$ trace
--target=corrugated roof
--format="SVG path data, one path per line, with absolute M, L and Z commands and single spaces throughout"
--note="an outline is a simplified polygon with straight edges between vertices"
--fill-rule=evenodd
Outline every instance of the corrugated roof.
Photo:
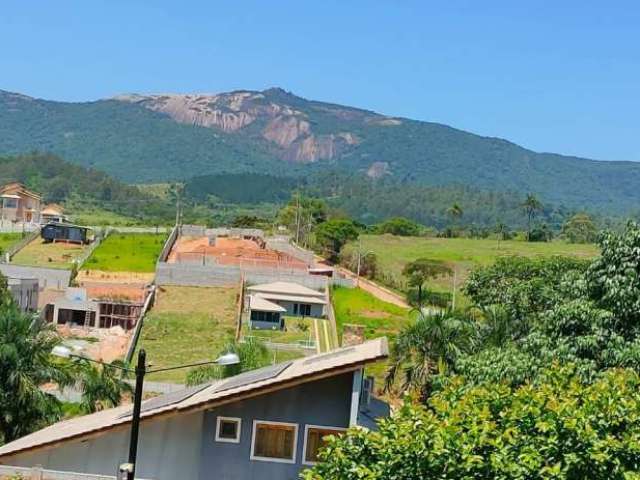
M 288 282 L 276 282 L 265 284 L 261 284 L 248 287 L 247 290 L 254 292 L 261 292 L 292 295 L 313 296 L 324 296 L 324 293 L 311 289 L 299 284 Z
M 282 370 L 274 376 L 247 383 L 242 382 L 238 385 L 233 386 L 233 377 L 217 382 L 179 402 L 142 412 L 143 421 L 161 415 L 172 415 L 206 409 L 216 405 L 233 402 L 269 391 L 281 389 L 297 384 L 308 382 L 316 379 L 357 369 L 368 363 L 383 359 L 388 356 L 387 339 L 383 337 L 354 346 L 334 351 L 331 356 L 319 355 L 315 362 L 309 362 L 312 356 L 292 361 Z M 126 413 L 132 409 L 130 405 L 123 406 L 60 422 L 0 447 L 0 460 L 4 457 L 28 450 L 38 449 L 62 442 L 74 440 L 127 425 L 131 419 Z M 157 400 L 152 399 L 143 403 L 143 408 L 146 403 Z
M 286 312 L 287 310 L 279 305 L 263 298 L 257 295 L 251 295 L 249 305 L 250 303 L 250 309 L 268 312 Z

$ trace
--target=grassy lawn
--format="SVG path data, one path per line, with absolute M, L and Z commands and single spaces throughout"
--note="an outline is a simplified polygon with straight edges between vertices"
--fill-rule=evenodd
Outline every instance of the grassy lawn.
M 0 233 L 0 254 L 6 251 L 10 247 L 21 239 L 21 233 Z
M 248 322 L 243 322 L 242 331 L 242 336 L 252 336 L 257 337 L 265 341 L 270 341 L 276 343 L 296 343 L 308 341 L 308 340 L 315 341 L 314 324 L 313 319 L 306 318 L 304 319 L 296 317 L 285 317 L 285 322 L 286 330 L 259 330 L 257 329 L 253 330 L 249 328 Z
M 409 312 L 401 307 L 382 301 L 362 289 L 337 287 L 333 289 L 332 298 L 340 338 L 342 338 L 344 324 L 364 325 L 365 329 L 365 339 L 371 339 L 386 335 L 391 345 L 400 330 L 410 322 Z M 384 383 L 384 376 L 387 366 L 385 362 L 380 362 L 367 368 L 367 372 L 376 378 L 376 385 L 379 389 Z
M 96 207 L 87 207 L 84 205 L 75 205 L 74 203 L 66 205 L 66 210 L 69 216 L 70 220 L 74 223 L 82 225 L 99 226 L 137 226 L 144 225 L 144 222 L 135 218 L 126 216 Z
M 71 268 L 74 260 L 82 255 L 89 246 L 70 243 L 45 243 L 39 236 L 17 253 L 13 258 L 13 263 L 20 265 L 44 267 L 66 269 Z
M 216 288 L 182 287 L 163 287 L 159 290 L 155 306 L 146 317 L 138 347 L 146 350 L 148 361 L 153 363 L 154 368 L 158 368 L 213 360 L 227 341 L 233 339 L 235 332 L 236 300 L 238 289 L 234 287 Z M 148 380 L 184 383 L 188 369 L 148 375 Z
M 376 252 L 379 272 L 387 278 L 382 277 L 378 279 L 396 289 L 405 283 L 401 273 L 406 263 L 422 257 L 443 261 L 456 271 L 456 284 L 461 287 L 473 266 L 491 264 L 500 256 L 525 256 L 529 257 L 559 255 L 573 256 L 583 258 L 593 258 L 599 253 L 596 245 L 570 244 L 563 241 L 544 242 L 502 241 L 498 244 L 496 239 L 488 239 L 400 237 L 389 235 L 362 235 L 361 238 L 363 250 Z M 441 291 L 451 291 L 453 279 L 448 277 L 433 280 L 430 288 Z
M 166 234 L 129 234 L 113 233 L 100 244 L 85 263 L 83 267 L 87 269 L 111 272 L 131 272 L 150 273 L 155 271 L 156 262 L 166 240 Z

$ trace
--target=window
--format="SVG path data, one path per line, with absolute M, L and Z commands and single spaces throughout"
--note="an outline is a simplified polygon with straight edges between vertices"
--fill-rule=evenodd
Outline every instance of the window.
M 13 198 L 4 198 L 4 208 L 11 209 L 16 209 L 18 206 L 18 200 Z
M 311 314 L 311 305 L 307 304 L 300 304 L 300 314 L 303 316 L 310 316 Z
M 295 463 L 297 442 L 298 425 L 292 423 L 274 422 L 254 420 L 251 453 L 251 460 L 257 460 L 290 463 Z
M 251 320 L 257 322 L 280 323 L 280 314 L 277 312 L 265 312 L 253 310 L 251 312 Z
M 240 443 L 241 422 L 241 418 L 229 417 L 223 417 L 219 416 L 217 420 L 216 436 L 215 439 L 217 442 Z
M 342 435 L 346 430 L 345 428 L 337 427 L 328 427 L 312 425 L 306 425 L 305 430 L 305 439 L 303 453 L 303 463 L 308 464 L 315 464 L 317 461 L 317 457 L 319 452 L 326 442 L 323 440 L 330 435 Z

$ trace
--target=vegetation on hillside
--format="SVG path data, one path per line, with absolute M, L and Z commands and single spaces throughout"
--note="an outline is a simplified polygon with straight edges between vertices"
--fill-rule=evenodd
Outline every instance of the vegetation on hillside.
M 477 267 L 471 274 L 464 288 L 473 306 L 469 310 L 432 314 L 422 313 L 400 331 L 392 348 L 387 388 L 407 394 L 405 406 L 397 415 L 381 423 L 380 433 L 354 429 L 341 438 L 330 439 L 321 457 L 324 461 L 305 474 L 307 479 L 352 478 L 380 479 L 447 478 L 496 478 L 515 479 L 634 478 L 640 458 L 636 445 L 640 439 L 640 376 L 640 332 L 637 327 L 640 317 L 640 225 L 630 222 L 622 233 L 606 232 L 600 239 L 601 255 L 590 261 L 568 258 L 504 258 L 492 265 Z
M 540 154 L 501 139 L 483 137 L 439 124 L 401 119 L 392 119 L 363 110 L 307 100 L 278 89 L 253 92 L 260 106 L 272 103 L 285 111 L 300 112 L 312 134 L 331 142 L 333 158 L 304 163 L 295 162 L 296 157 L 275 142 L 265 139 L 263 133 L 270 119 L 259 116 L 253 123 L 233 132 L 176 122 L 168 115 L 146 108 L 143 102 L 108 100 L 79 103 L 62 103 L 31 98 L 0 91 L 0 155 L 42 151 L 55 153 L 77 164 L 102 170 L 122 180 L 133 183 L 186 181 L 193 177 L 226 173 L 252 173 L 305 178 L 317 172 L 338 171 L 365 180 L 370 174 L 381 184 L 388 182 L 395 189 L 417 190 L 421 187 L 464 185 L 484 191 L 517 192 L 520 196 L 533 192 L 545 202 L 577 209 L 589 208 L 609 214 L 627 214 L 636 210 L 640 196 L 636 186 L 640 179 L 640 166 L 633 162 L 601 162 L 552 154 Z M 385 212 L 379 216 L 414 216 L 408 213 L 383 211 L 390 202 L 377 199 L 380 195 L 389 197 L 388 187 L 374 187 L 371 207 L 361 203 L 357 207 L 364 212 Z M 412 197 L 402 192 L 405 201 L 393 201 L 396 209 Z M 465 215 L 473 202 L 462 202 Z M 304 134 L 293 147 L 309 137 Z M 431 202 L 421 201 L 421 210 Z M 256 104 L 249 102 L 240 109 Z

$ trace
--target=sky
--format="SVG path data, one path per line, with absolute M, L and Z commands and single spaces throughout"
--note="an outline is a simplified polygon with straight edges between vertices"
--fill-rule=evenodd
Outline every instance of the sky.
M 640 2 L 608 0 L 500 1 L 324 0 L 320 1 L 112 0 L 3 0 L 0 6 L 0 89 L 61 101 L 89 101 L 125 93 L 212 93 L 240 89 L 262 89 L 278 86 L 306 98 L 364 108 L 390 115 L 443 123 L 479 134 L 504 138 L 531 149 L 606 160 L 640 160 Z

